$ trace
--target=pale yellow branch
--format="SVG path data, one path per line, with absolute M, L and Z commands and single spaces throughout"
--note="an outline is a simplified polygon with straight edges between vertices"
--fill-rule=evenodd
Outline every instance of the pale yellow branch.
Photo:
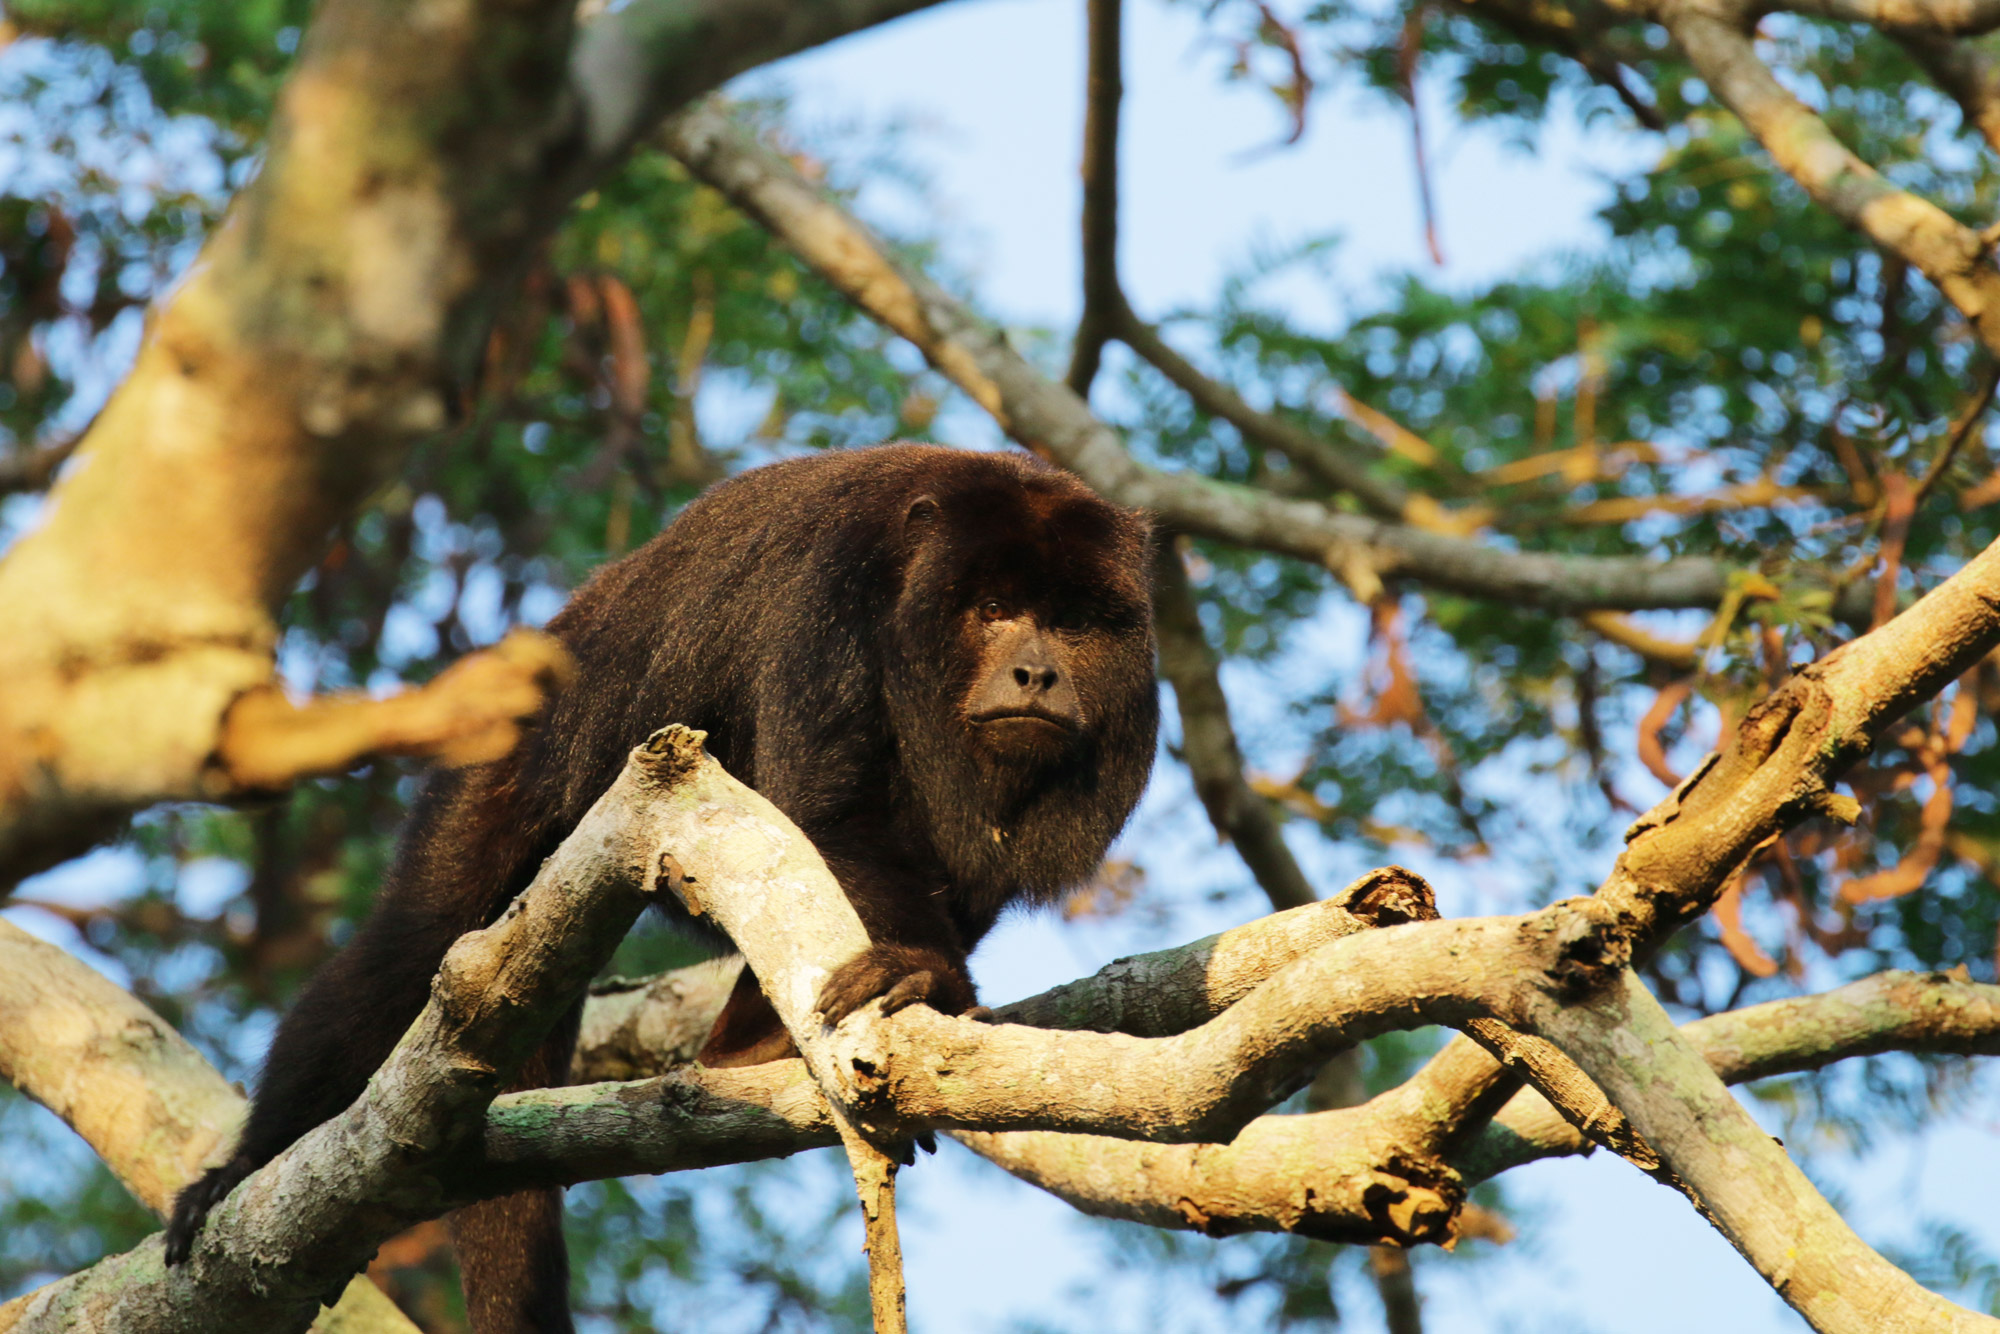
M 517 629 L 492 648 L 466 656 L 425 686 L 380 699 L 356 693 L 315 698 L 295 706 L 277 686 L 260 686 L 240 696 L 226 714 L 213 765 L 219 795 L 283 787 L 302 777 L 346 771 L 369 759 L 387 756 L 427 756 L 451 767 L 500 759 L 517 743 L 522 727 L 574 673 L 568 654 L 556 640 L 537 632 Z

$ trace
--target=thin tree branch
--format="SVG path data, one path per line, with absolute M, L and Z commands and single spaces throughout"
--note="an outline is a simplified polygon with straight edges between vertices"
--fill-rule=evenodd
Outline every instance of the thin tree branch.
M 1122 0 L 1087 0 L 1088 37 L 1086 108 L 1082 165 L 1081 255 L 1083 308 L 1074 337 L 1066 383 L 1073 393 L 1086 402 L 1100 365 L 1103 346 L 1116 333 L 1115 312 L 1122 303 L 1117 270 L 1118 198 L 1118 141 L 1122 86 Z
M 765 226 L 865 312 L 910 341 L 1018 441 L 1064 465 L 1109 498 L 1154 512 L 1175 529 L 1321 563 L 1357 582 L 1399 575 L 1465 594 L 1557 611 L 1716 606 L 1729 589 L 1730 567 L 1699 557 L 1666 561 L 1531 553 L 1364 518 L 1185 473 L 1167 473 L 1141 465 L 1068 388 L 1044 377 L 971 311 L 890 254 L 868 230 L 711 102 L 672 119 L 663 142 L 691 171 Z
M 1219 836 L 1234 845 L 1276 911 L 1312 902 L 1316 896 L 1284 840 L 1282 823 L 1269 801 L 1251 789 L 1244 775 L 1242 760 L 1219 677 L 1217 659 L 1205 636 L 1181 557 L 1171 540 L 1159 544 L 1155 565 L 1154 606 L 1161 676 L 1172 686 L 1181 723 L 1183 757 L 1191 773 L 1197 794 Z
M 1654 0 L 1653 16 L 1666 27 L 1712 92 L 1742 120 L 1780 167 L 1836 218 L 1922 271 L 1962 313 L 1988 351 L 2000 356 L 2000 273 L 1990 261 L 1988 244 L 1929 201 L 1894 186 L 1840 142 L 1823 120 L 1785 89 L 1756 55 L 1750 30 L 1757 10 L 1747 4 Z M 1867 0 L 1812 0 L 1794 6 L 1801 11 L 1896 28 L 1906 17 L 1928 18 L 1937 30 L 1980 31 L 2000 9 L 1981 0 L 1942 0 L 1936 4 L 1872 3 Z M 1943 26 L 1951 15 L 1970 21 L 1977 14 L 1975 26 L 1949 29 Z
M 1414 499 L 1404 487 L 1370 474 L 1368 461 L 1283 418 L 1255 410 L 1229 386 L 1204 374 L 1133 313 L 1120 295 L 1113 310 L 1117 337 L 1190 397 L 1201 411 L 1230 423 L 1248 439 L 1279 452 L 1322 483 L 1355 496 L 1371 513 L 1386 519 L 1409 519 Z M 1425 497 L 1431 511 L 1440 508 Z

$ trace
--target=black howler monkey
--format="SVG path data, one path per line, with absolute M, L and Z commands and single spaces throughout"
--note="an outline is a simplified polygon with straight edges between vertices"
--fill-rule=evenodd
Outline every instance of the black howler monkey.
M 669 721 L 707 730 L 709 751 L 734 775 L 762 792 L 813 841 L 859 913 L 873 943 L 826 982 L 819 1008 L 834 1021 L 878 996 L 961 1014 L 976 1003 L 965 957 L 1010 903 L 1049 901 L 1090 874 L 1133 807 L 1150 771 L 1156 724 L 1147 522 L 1030 457 L 899 445 L 797 459 L 750 471 L 702 494 L 658 538 L 590 579 L 548 627 L 574 654 L 579 674 L 515 753 L 497 762 L 434 775 L 415 805 L 376 907 L 349 944 L 312 979 L 278 1029 L 235 1156 L 181 1193 L 167 1232 L 168 1262 L 184 1260 L 208 1210 L 249 1174 L 353 1101 L 425 1003 L 434 971 L 455 937 L 493 921 L 619 771 L 630 748 Z M 450 1219 L 478 1334 L 570 1330 L 559 1191 L 528 1191 L 468 1207 Z M 789 1053 L 791 1043 L 746 971 L 701 1055 L 709 1064 L 745 1064 Z M 520 1088 L 563 1083 L 577 1029 L 574 1010 L 522 1073 Z

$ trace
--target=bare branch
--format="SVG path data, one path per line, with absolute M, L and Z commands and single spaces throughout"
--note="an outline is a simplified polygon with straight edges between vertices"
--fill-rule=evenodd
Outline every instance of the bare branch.
M 1976 984 L 1943 975 L 1891 971 L 1878 974 L 1827 993 L 1771 1002 L 1696 1020 L 1681 1030 L 1723 1082 L 1739 1084 L 1820 1068 L 1845 1059 L 1891 1051 L 2000 1056 L 2000 987 Z M 1533 1090 L 1524 1090 L 1453 1160 L 1471 1183 L 1542 1156 L 1589 1152 L 1592 1146 Z
M 633 0 L 604 10 L 580 29 L 568 62 L 569 87 L 581 107 L 588 150 L 569 170 L 562 202 L 566 204 L 624 156 L 667 113 L 749 69 L 930 7 L 939 0 L 820 0 L 803 6 L 788 0 Z
M 1118 140 L 1122 85 L 1122 0 L 1087 0 L 1089 37 L 1082 179 L 1082 273 L 1083 307 L 1074 339 L 1066 382 L 1073 393 L 1087 402 L 1106 340 L 1116 335 L 1115 313 L 1122 304 L 1116 263 L 1118 220 Z
M 620 979 L 594 986 L 584 1011 L 570 1075 L 571 1082 L 580 1084 L 641 1078 L 674 1066 L 691 1063 L 709 1035 L 742 967 L 741 957 L 732 955 L 636 981 Z
M 2000 1330 L 2000 1321 L 1965 1310 L 1924 1289 L 1860 1240 L 1774 1140 L 1753 1120 L 1634 974 L 1625 969 L 1614 982 L 1577 1003 L 1540 998 L 1533 1025 L 1569 1053 L 1601 1084 L 1694 1195 L 1705 1214 L 1784 1299 L 1822 1334 L 1899 1334 Z
M 710 102 L 672 119 L 663 142 L 689 169 L 774 233 L 860 308 L 914 345 L 1018 441 L 1071 469 L 1102 494 L 1134 507 L 1151 510 L 1181 531 L 1287 554 L 1340 571 L 1409 577 L 1448 590 L 1556 611 L 1715 606 L 1727 592 L 1731 570 L 1719 562 L 1694 557 L 1667 561 L 1529 553 L 1346 514 L 1185 473 L 1166 473 L 1141 465 L 1069 389 L 1042 376 L 996 331 L 918 272 L 896 259 L 866 228 Z
M 1891 622 L 1806 666 L 1748 713 L 1724 752 L 1709 755 L 1673 793 L 1627 831 L 1627 845 L 1596 897 L 1618 914 L 1636 962 L 1643 962 L 1675 930 L 1708 910 L 1756 846 L 1811 814 L 1853 819 L 1854 801 L 1833 792 L 1832 785 L 1883 731 L 1918 701 L 1934 694 L 2000 643 L 2000 544 L 1994 545 Z M 1416 1080 L 1439 1110 L 1436 1133 L 1447 1143 L 1471 1129 L 1516 1087 L 1510 1076 L 1472 1050 L 1468 1040 L 1451 1044 Z M 1583 1112 L 1577 1126 L 1612 1132 L 1613 1145 L 1629 1155 L 1635 1146 L 1624 1136 L 1622 1116 L 1605 1094 L 1582 1088 L 1564 1113 Z M 1504 1053 L 1514 1039 L 1489 1029 L 1481 1037 Z M 1521 1049 L 1524 1066 L 1543 1054 Z
M 247 1107 L 243 1096 L 151 1009 L 61 949 L 33 937 L 0 918 L 0 1076 L 69 1123 L 143 1205 L 163 1218 L 178 1190 L 192 1181 L 218 1146 L 233 1134 Z M 315 1328 L 329 1334 L 413 1334 L 416 1327 L 370 1280 L 359 1275 Z M 31 1294 L 0 1307 L 0 1330 L 9 1329 L 35 1297 Z
M 281 788 L 302 777 L 344 771 L 379 756 L 430 756 L 451 767 L 499 759 L 514 747 L 522 729 L 539 711 L 547 698 L 574 674 L 568 654 L 554 638 L 533 631 L 515 630 L 491 649 L 466 656 L 422 688 L 379 699 L 359 692 L 318 698 L 296 706 L 274 685 L 254 688 L 238 698 L 226 713 L 214 763 L 228 792 Z
M 1247 783 L 1215 656 L 1205 637 L 1180 555 L 1171 541 L 1160 543 L 1155 564 L 1154 605 L 1161 676 L 1172 685 L 1182 728 L 1182 753 L 1203 806 L 1220 837 L 1231 841 L 1276 910 L 1312 903 L 1316 895 L 1284 841 L 1282 824 L 1269 802 Z
M 1255 1120 L 1227 1145 L 1155 1145 L 1051 1132 L 953 1133 L 966 1146 L 1088 1213 L 1219 1235 L 1244 1231 L 1290 1231 L 1337 1240 L 1444 1241 L 1453 1234 L 1448 1210 L 1472 1184 L 1541 1157 L 1589 1153 L 1593 1146 L 1531 1089 L 1519 1093 L 1471 1144 L 1444 1153 L 1424 1132 L 1435 1109 L 1420 1082 L 1413 1081 L 1358 1108 Z M 1886 973 L 1822 995 L 1775 1002 L 1696 1021 L 1681 1030 L 1723 1081 L 1742 1083 L 1889 1049 L 2000 1055 L 2000 989 L 1931 975 Z

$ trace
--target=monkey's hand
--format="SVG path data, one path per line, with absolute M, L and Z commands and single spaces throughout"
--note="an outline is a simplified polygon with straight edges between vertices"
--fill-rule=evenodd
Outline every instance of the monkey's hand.
M 922 1001 L 943 1013 L 957 1016 L 977 1007 L 977 996 L 963 962 L 938 949 L 878 942 L 833 971 L 819 994 L 817 1008 L 828 1024 L 836 1023 L 878 996 L 884 998 L 884 1012 L 890 1013 Z
M 259 1167 L 244 1154 L 237 1154 L 224 1164 L 210 1170 L 178 1194 L 165 1232 L 165 1260 L 167 1265 L 174 1266 L 185 1262 L 209 1212 L 229 1195 L 232 1190 Z

